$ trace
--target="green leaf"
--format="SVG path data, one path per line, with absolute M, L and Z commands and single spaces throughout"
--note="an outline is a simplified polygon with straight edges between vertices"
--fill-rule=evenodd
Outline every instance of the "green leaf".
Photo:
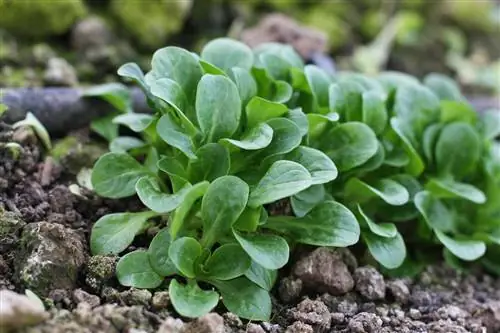
M 371 127 L 376 135 L 382 134 L 386 127 L 388 123 L 388 114 L 386 109 L 385 102 L 377 91 L 367 91 L 362 94 L 362 121 L 366 124 Z
M 204 74 L 209 74 L 218 75 L 227 76 L 227 75 L 223 70 L 212 64 L 206 61 L 200 59 L 199 62 L 203 70 Z
M 216 249 L 212 255 L 207 261 L 205 265 L 206 272 L 210 278 L 221 280 L 228 280 L 236 278 L 245 274 L 246 271 L 250 268 L 251 260 L 247 253 L 242 248 L 239 244 L 231 243 L 229 244 L 225 244 Z
M 176 240 L 171 243 L 168 252 L 169 258 L 176 267 L 178 271 L 188 278 L 194 278 L 196 275 L 195 263 L 202 253 L 202 248 L 200 244 L 196 239 L 189 237 L 183 237 Z
M 200 79 L 196 96 L 196 113 L 198 122 L 201 130 L 204 135 L 207 142 L 216 142 L 220 139 L 230 137 L 234 134 L 239 125 L 241 114 L 241 102 L 237 87 L 229 78 L 223 76 L 207 74 Z
M 403 147 L 407 154 L 410 159 L 409 163 L 406 168 L 408 173 L 414 176 L 418 176 L 424 171 L 425 167 L 424 163 L 416 150 L 413 146 L 411 142 L 406 136 L 403 131 L 399 120 L 395 118 L 391 118 L 390 123 L 392 128 L 401 140 Z
M 309 126 L 308 119 L 306 115 L 302 110 L 301 108 L 296 108 L 288 111 L 288 113 L 286 117 L 294 122 L 300 130 L 301 134 L 301 136 L 305 136 L 308 132 Z
M 486 250 L 485 242 L 477 240 L 460 239 L 454 239 L 448 236 L 443 232 L 439 230 L 434 230 L 435 235 L 444 246 L 453 254 L 459 258 L 465 261 L 473 261 L 478 259 L 483 256 Z
M 378 224 L 372 221 L 363 211 L 360 205 L 358 203 L 357 208 L 362 220 L 368 227 L 371 232 L 372 233 L 380 237 L 388 238 L 392 238 L 396 236 L 398 232 L 396 226 L 392 223 L 382 223 Z
M 148 254 L 149 262 L 151 266 L 155 272 L 162 276 L 168 276 L 176 274 L 177 272 L 176 266 L 174 264 L 170 259 L 168 253 L 171 242 L 172 242 L 169 230 L 168 228 L 163 228 L 160 232 L 155 235 L 150 244 L 148 250 Z
M 441 100 L 454 101 L 461 101 L 462 99 L 460 89 L 458 85 L 454 80 L 447 76 L 442 74 L 436 73 L 430 73 L 425 77 L 423 81 L 424 85 L 433 91 Z
M 236 222 L 234 223 L 233 228 L 237 230 L 251 232 L 255 232 L 261 220 L 261 216 L 264 209 L 262 206 L 256 208 L 252 208 L 247 206 Z
M 432 194 L 439 198 L 462 198 L 468 200 L 477 204 L 482 204 L 486 202 L 486 197 L 484 193 L 473 185 L 468 184 L 454 181 L 450 179 L 435 179 L 430 179 L 426 186 L 426 187 Z
M 316 102 L 319 107 L 329 107 L 329 88 L 331 81 L 327 74 L 322 70 L 318 67 L 314 65 L 307 65 L 304 67 L 304 71 L 306 78 Z
M 227 281 L 212 281 L 221 294 L 223 303 L 228 310 L 233 313 L 242 318 L 254 321 L 266 321 L 270 319 L 272 308 L 271 299 L 268 292 L 244 277 L 240 277 L 235 279 Z
M 288 119 L 284 118 L 275 118 L 267 121 L 268 125 L 273 129 L 273 137 L 271 143 L 266 148 L 259 152 L 259 156 L 267 157 L 271 157 L 280 154 L 285 154 L 291 151 L 295 148 L 299 146 L 302 138 L 299 127 L 295 123 Z
M 270 98 L 273 102 L 281 103 L 285 103 L 289 101 L 291 98 L 293 94 L 293 90 L 291 86 L 291 85 L 284 81 L 276 80 L 278 81 L 273 82 L 272 89 L 273 92 Z
M 423 151 L 429 165 L 435 162 L 435 146 L 438 138 L 443 127 L 443 124 L 434 124 L 426 128 L 424 132 L 422 144 Z
M 2 103 L 0 103 L 0 117 L 9 109 L 8 106 Z
M 313 185 L 327 183 L 333 180 L 337 177 L 338 173 L 336 166 L 326 154 L 316 149 L 304 146 L 299 146 L 284 157 L 288 160 L 293 161 L 298 163 L 305 167 L 310 173 Z
M 170 281 L 169 289 L 169 293 L 172 304 L 176 311 L 176 312 L 185 317 L 192 318 L 198 318 L 212 311 L 219 302 L 219 294 L 211 289 L 210 291 L 202 290 L 195 282 L 189 283 L 186 285 L 182 285 L 174 279 Z
M 309 127 L 308 128 L 308 132 L 310 140 L 317 140 L 329 127 L 331 125 L 339 120 L 339 114 L 334 112 L 325 115 L 312 113 L 307 114 L 308 123 Z
M 240 140 L 230 139 L 222 139 L 220 143 L 225 143 L 244 150 L 257 150 L 262 149 L 266 147 L 271 143 L 273 135 L 273 129 L 266 123 L 260 123 L 243 134 Z
M 251 207 L 257 207 L 261 205 L 273 202 L 293 195 L 307 188 L 312 185 L 311 175 L 309 173 L 303 166 L 295 162 L 283 160 L 281 160 L 272 164 L 270 168 L 255 187 L 251 191 L 248 205 Z
M 249 187 L 244 181 L 234 176 L 223 176 L 212 182 L 209 187 L 203 198 L 201 210 L 203 221 L 203 233 L 202 244 L 206 247 L 210 247 L 216 241 L 217 237 L 229 231 L 243 211 L 247 204 L 249 193 Z
M 259 263 L 263 267 L 269 269 L 278 269 L 283 267 L 288 262 L 290 250 L 286 241 L 286 240 L 279 236 L 268 234 L 243 234 L 233 229 L 233 233 L 240 245 L 252 259 L 254 261 Z
M 184 195 L 184 200 L 181 204 L 175 211 L 174 216 L 170 225 L 170 232 L 172 239 L 176 239 L 177 235 L 182 228 L 185 220 L 192 208 L 196 201 L 202 197 L 206 192 L 209 186 L 209 182 L 205 181 L 198 183 L 189 188 L 189 191 Z
M 189 161 L 187 172 L 190 182 L 195 183 L 205 180 L 212 181 L 219 177 L 227 175 L 230 169 L 230 157 L 227 148 L 217 143 L 210 143 L 203 146 L 196 151 L 196 159 Z
M 500 136 L 500 110 L 487 110 L 481 115 L 480 122 L 479 126 L 483 136 L 487 140 L 491 140 L 499 136 Z
M 188 177 L 187 172 L 184 167 L 178 159 L 169 156 L 165 156 L 165 157 L 158 161 L 157 165 L 160 170 L 168 174 L 169 177 L 172 184 L 172 189 L 174 193 L 180 191 L 188 182 Z
M 144 162 L 144 166 L 148 169 L 154 174 L 156 175 L 158 171 L 158 166 L 159 157 L 158 152 L 156 148 L 151 146 L 148 150 L 145 161 Z
M 189 135 L 187 135 L 180 125 L 177 124 L 171 115 L 167 113 L 162 116 L 159 120 L 156 127 L 157 132 L 161 139 L 170 145 L 178 149 L 185 154 L 188 158 L 196 158 L 196 155 L 194 153 L 194 146 L 192 141 Z
M 287 79 L 289 71 L 290 66 L 287 62 L 276 55 L 268 52 L 265 53 L 261 53 L 258 58 L 258 61 L 262 67 L 263 66 L 273 79 L 278 80 L 283 80 Z
M 152 289 L 158 287 L 163 281 L 163 277 L 154 271 L 148 259 L 148 254 L 146 251 L 138 250 L 129 253 L 122 257 L 118 262 L 116 268 L 116 276 L 121 285 L 136 288 Z
M 249 102 L 246 107 L 247 122 L 247 126 L 251 128 L 263 122 L 265 122 L 273 118 L 277 118 L 283 115 L 288 112 L 287 108 L 284 104 L 273 102 L 257 96 L 254 96 Z
M 256 55 L 264 53 L 270 53 L 275 55 L 284 60 L 288 63 L 290 67 L 295 67 L 300 69 L 304 67 L 304 64 L 302 59 L 292 46 L 280 43 L 272 42 L 267 42 L 259 45 L 253 50 Z
M 147 169 L 145 168 L 131 156 L 121 153 L 107 153 L 100 157 L 94 166 L 91 178 L 92 185 L 96 193 L 103 197 L 112 198 L 122 198 L 131 196 L 136 193 L 135 186 L 137 181 L 148 173 Z
M 474 170 L 480 158 L 481 148 L 479 136 L 474 128 L 466 123 L 458 122 L 446 125 L 442 130 L 440 135 L 436 143 L 435 153 L 437 166 L 439 171 L 442 175 L 451 174 L 458 178 L 462 178 Z
M 139 66 L 135 63 L 130 62 L 123 65 L 118 69 L 117 74 L 123 77 L 133 81 L 138 84 L 140 85 L 141 89 L 145 92 L 149 92 L 149 89 L 145 81 L 144 73 L 142 71 Z
M 371 254 L 375 260 L 388 269 L 394 269 L 402 265 L 406 256 L 406 247 L 402 236 L 398 233 L 392 238 L 383 237 L 371 232 L 363 232 L 363 238 Z
M 142 148 L 146 146 L 146 143 L 140 139 L 136 138 L 137 137 L 125 136 L 121 136 L 112 140 L 109 144 L 109 148 L 110 152 L 115 153 L 126 153 L 129 151 Z
M 136 184 L 136 189 L 138 197 L 144 205 L 153 211 L 162 214 L 170 212 L 176 209 L 181 204 L 184 199 L 184 197 L 189 191 L 191 186 L 189 185 L 185 187 L 175 194 L 170 194 L 164 193 L 161 189 L 157 178 L 152 176 L 146 176 L 139 179 Z
M 90 245 L 92 254 L 95 255 L 117 254 L 125 250 L 130 245 L 137 234 L 145 227 L 147 220 L 156 215 L 156 213 L 149 211 L 144 212 L 134 213 L 119 213 L 109 214 L 102 217 L 95 223 L 92 229 L 90 240 Z
M 52 147 L 50 136 L 48 132 L 44 126 L 31 112 L 27 112 L 25 119 L 24 119 L 13 124 L 12 126 L 13 130 L 22 126 L 28 126 L 32 128 L 35 132 L 38 137 L 47 150 L 50 150 Z
M 365 202 L 374 197 L 378 197 L 390 205 L 399 206 L 403 205 L 409 201 L 409 194 L 405 187 L 393 180 L 385 178 L 380 179 L 370 184 L 364 182 L 357 178 L 351 178 L 347 183 L 345 188 L 346 196 L 350 198 L 352 201 L 359 202 Z
M 251 49 L 246 45 L 241 42 L 228 38 L 218 38 L 211 41 L 205 45 L 201 53 L 201 59 L 213 64 L 227 73 L 232 67 L 240 67 L 249 71 L 253 64 L 253 54 Z
M 246 271 L 245 275 L 248 279 L 256 284 L 260 287 L 268 291 L 272 289 L 274 285 L 278 275 L 278 270 L 270 270 L 263 267 L 254 261 L 252 261 L 250 268 Z
M 298 193 L 291 197 L 291 205 L 295 216 L 300 217 L 304 216 L 308 213 L 317 205 L 325 199 L 325 190 L 323 185 L 314 185 Z
M 158 80 L 164 78 L 168 78 L 178 83 L 188 98 L 188 101 L 194 100 L 197 85 L 202 75 L 202 70 L 196 58 L 189 52 L 179 47 L 170 46 L 158 50 L 154 53 L 151 61 L 152 71 L 150 72 L 155 80 Z
M 293 240 L 300 243 L 318 246 L 324 246 L 345 247 L 356 244 L 359 240 L 360 232 L 358 221 L 352 212 L 340 203 L 332 201 L 325 201 L 314 208 L 305 216 L 300 218 L 286 217 L 269 217 L 268 221 L 262 227 L 267 228 L 290 235 Z
M 463 102 L 455 101 L 441 101 L 440 105 L 441 107 L 441 123 L 449 123 L 458 121 L 462 121 L 474 125 L 476 124 L 478 118 L 478 114 L 471 105 L 464 101 Z
M 82 96 L 87 97 L 98 97 L 104 100 L 121 112 L 132 112 L 132 99 L 129 91 L 127 87 L 122 84 L 118 83 L 106 83 L 104 84 L 98 85 L 88 88 L 83 91 Z
M 432 193 L 425 191 L 417 193 L 414 199 L 415 205 L 418 210 L 428 225 L 432 228 L 436 230 L 440 230 L 444 232 L 451 231 L 454 229 L 454 220 L 453 216 L 446 206 L 438 199 L 431 194 Z
M 250 99 L 257 94 L 257 84 L 253 77 L 249 71 L 238 67 L 233 67 L 229 72 L 229 77 L 233 80 L 236 85 L 238 89 L 240 98 L 243 106 L 246 106 Z
M 113 123 L 128 126 L 133 132 L 142 132 L 154 121 L 154 117 L 150 115 L 146 114 L 130 113 L 120 115 L 114 118 L 113 119 Z
M 365 124 L 357 122 L 350 122 L 341 124 L 335 127 L 324 136 L 320 149 L 326 153 L 333 161 L 340 171 L 345 171 L 361 165 L 368 161 L 378 151 L 378 141 L 373 131 Z
M 95 119 L 90 124 L 91 130 L 98 134 L 109 142 L 118 137 L 119 126 L 112 121 L 116 116 L 116 114 L 112 114 L 107 116 Z

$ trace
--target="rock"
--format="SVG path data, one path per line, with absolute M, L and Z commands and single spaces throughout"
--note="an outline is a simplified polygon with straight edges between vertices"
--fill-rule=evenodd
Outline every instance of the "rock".
M 295 279 L 292 277 L 284 277 L 280 282 L 279 288 L 278 290 L 280 298 L 284 303 L 292 303 L 300 297 L 302 289 L 303 284 L 301 279 Z
M 432 322 L 427 325 L 428 333 L 469 333 L 466 329 L 461 326 L 456 324 L 449 321 L 442 320 L 438 320 L 440 321 Z
M 295 322 L 292 325 L 288 326 L 285 332 L 286 333 L 314 333 L 314 330 L 312 326 L 307 324 L 305 324 L 299 321 Z
M 345 316 L 344 313 L 338 312 L 336 312 L 331 314 L 331 318 L 332 324 L 336 325 L 343 324 L 345 320 Z
M 0 206 L 0 253 L 5 253 L 12 248 L 18 243 L 20 233 L 22 229 L 26 223 L 21 219 L 19 215 L 13 212 L 3 211 Z
M 184 327 L 183 333 L 224 333 L 224 320 L 219 314 L 215 313 L 209 313 L 191 322 Z
M 437 309 L 436 313 L 438 318 L 443 319 L 450 319 L 454 321 L 458 319 L 459 318 L 463 318 L 468 317 L 468 313 L 464 310 L 454 305 L 448 304 Z
M 42 66 L 46 66 L 49 60 L 52 58 L 56 57 L 56 53 L 54 51 L 48 44 L 44 43 L 39 43 L 35 45 L 34 45 L 32 49 L 32 54 L 33 60 L 37 65 Z
M 328 307 L 322 302 L 317 300 L 311 300 L 307 298 L 298 304 L 294 311 L 292 309 L 292 316 L 294 320 L 300 321 L 307 324 L 312 325 L 320 331 L 326 330 L 330 328 L 331 318 Z
M 151 301 L 151 304 L 154 310 L 162 310 L 167 308 L 170 304 L 170 297 L 168 292 L 166 291 L 157 291 L 159 292 L 155 292 Z
M 96 307 L 100 305 L 100 299 L 98 296 L 90 294 L 86 292 L 81 289 L 77 289 L 73 291 L 73 298 L 74 302 L 78 304 L 83 302 L 88 303 L 92 308 Z
M 365 312 L 361 312 L 349 320 L 348 326 L 352 333 L 377 333 L 381 329 L 383 322 L 376 314 L 372 313 Z
M 379 300 L 385 298 L 385 291 L 386 285 L 383 276 L 374 268 L 370 266 L 366 266 L 355 269 L 354 278 L 356 282 L 356 290 L 364 297 L 369 300 Z
M 350 317 L 355 315 L 359 310 L 358 304 L 356 302 L 349 300 L 345 299 L 347 300 L 343 300 L 338 304 L 337 308 L 337 311 L 345 314 L 345 315 Z
M 246 333 L 265 333 L 265 331 L 260 325 L 252 323 L 249 323 L 246 328 Z
M 141 45 L 148 48 L 158 48 L 164 45 L 166 38 L 179 31 L 183 24 L 184 19 L 189 12 L 192 5 L 193 0 L 172 1 L 168 0 L 148 1 L 147 2 L 132 0 L 111 0 L 110 9 L 114 16 L 121 22 L 124 29 Z
M 278 324 L 272 324 L 268 322 L 262 322 L 262 326 L 266 332 L 273 333 L 281 333 L 282 331 L 282 329 L 280 325 Z
M 225 324 L 233 328 L 238 328 L 243 326 L 243 322 L 241 320 L 238 316 L 231 312 L 227 312 L 223 314 L 223 317 Z
M 420 311 L 417 309 L 413 309 L 413 308 L 409 310 L 408 315 L 411 319 L 416 320 L 417 320 L 421 319 L 422 315 Z
M 15 292 L 7 290 L 0 290 L 0 331 L 4 332 L 5 331 L 20 329 L 27 326 L 38 324 L 48 318 L 48 314 L 45 310 L 42 305 L 29 299 L 27 296 L 15 293 Z
M 157 332 L 158 333 L 179 333 L 183 332 L 184 325 L 183 321 L 179 319 L 175 319 L 171 317 L 168 317 L 167 319 L 162 322 Z
M 96 292 L 100 292 L 103 286 L 106 282 L 114 277 L 116 265 L 118 260 L 118 256 L 108 256 L 98 255 L 90 257 L 87 263 L 86 269 L 87 273 L 85 282 Z
M 293 274 L 303 281 L 304 286 L 316 292 L 327 292 L 333 295 L 341 295 L 346 293 L 353 289 L 354 285 L 354 281 L 349 271 L 347 266 L 342 260 L 342 256 L 339 252 L 331 250 L 327 248 L 318 248 L 299 260 L 293 268 Z
M 410 291 L 407 285 L 404 280 L 400 279 L 396 279 L 396 280 L 389 281 L 386 285 L 387 288 L 394 298 L 396 302 L 400 303 L 400 304 L 404 305 L 408 302 L 410 294 Z
M 488 333 L 499 332 L 500 330 L 500 301 L 490 301 L 485 304 L 485 309 L 482 311 L 474 315 L 476 317 L 480 319 L 482 325 L 486 327 Z
M 69 135 L 62 139 L 55 142 L 51 152 L 51 155 L 64 166 L 66 170 L 75 175 L 83 168 L 92 168 L 96 160 L 106 152 L 107 150 L 106 146 L 98 143 L 82 142 L 82 139 L 75 135 Z
M 44 74 L 44 81 L 47 85 L 60 86 L 76 86 L 78 83 L 78 81 L 75 69 L 63 58 L 51 58 L 48 62 L 47 67 Z
M 47 296 L 52 289 L 61 289 L 72 290 L 76 283 L 78 276 L 80 270 L 84 264 L 86 256 L 86 242 L 80 234 L 73 230 L 65 227 L 59 224 L 52 224 L 45 222 L 40 222 L 27 225 L 23 230 L 20 247 L 17 252 L 16 263 L 16 272 L 23 284 L 37 294 Z
M 38 38 L 54 35 L 60 35 L 68 31 L 77 19 L 86 13 L 86 9 L 83 0 L 61 0 L 57 1 L 1 1 L 0 4 L 0 28 L 5 29 L 14 35 Z M 33 27 L 29 22 L 36 22 L 36 27 Z
M 92 49 L 106 47 L 112 40 L 112 34 L 108 25 L 105 20 L 97 16 L 90 16 L 81 20 L 73 27 L 71 35 L 71 43 L 74 49 L 78 52 L 85 52 Z
M 152 298 L 152 295 L 150 291 L 143 289 L 135 289 L 131 289 L 120 293 L 120 299 L 121 299 L 128 305 L 145 305 L 143 306 L 149 305 L 150 302 Z

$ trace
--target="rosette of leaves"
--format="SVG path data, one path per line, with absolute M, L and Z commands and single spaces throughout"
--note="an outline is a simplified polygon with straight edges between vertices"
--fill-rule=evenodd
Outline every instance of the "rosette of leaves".
M 221 299 L 226 308 L 241 317 L 253 320 L 268 320 L 271 312 L 270 290 L 276 278 L 276 272 L 288 262 L 290 244 L 301 243 L 311 245 L 345 247 L 357 243 L 361 231 L 355 216 L 347 207 L 331 198 L 323 200 L 303 214 L 295 216 L 268 216 L 264 206 L 285 198 L 289 198 L 332 181 L 338 177 L 337 166 L 327 154 L 308 145 L 309 124 L 307 115 L 296 101 L 292 85 L 287 81 L 289 67 L 304 68 L 302 61 L 288 46 L 273 49 L 280 57 L 262 51 L 252 52 L 246 45 L 223 37 L 208 43 L 199 55 L 177 47 L 166 47 L 155 52 L 152 58 L 151 70 L 145 74 L 133 63 L 126 64 L 118 70 L 118 74 L 140 85 L 154 113 L 138 114 L 133 112 L 129 98 L 121 87 L 108 85 L 87 93 L 87 96 L 102 96 L 122 112 L 112 118 L 101 119 L 94 128 L 102 135 L 111 139 L 110 152 L 102 156 L 95 164 L 91 178 L 93 188 L 101 197 L 122 198 L 137 195 L 147 209 L 140 212 L 126 212 L 107 215 L 96 221 L 91 234 L 91 249 L 93 254 L 123 254 L 117 266 L 116 274 L 121 284 L 138 288 L 162 288 L 167 282 L 173 306 L 179 314 L 188 317 L 198 317 L 212 310 Z M 127 252 L 135 237 L 155 223 L 163 227 L 146 249 Z M 119 136 L 118 126 L 126 127 L 133 135 Z M 280 56 L 292 64 L 281 69 Z

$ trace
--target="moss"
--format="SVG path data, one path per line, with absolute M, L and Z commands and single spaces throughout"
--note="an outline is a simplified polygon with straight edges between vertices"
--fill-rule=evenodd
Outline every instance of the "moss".
M 91 275 L 100 280 L 105 281 L 114 277 L 116 264 L 117 262 L 117 257 L 113 256 L 107 256 L 97 255 L 90 258 L 87 264 L 87 272 Z
M 51 156 L 61 163 L 70 173 L 77 174 L 83 167 L 92 167 L 95 161 L 103 154 L 107 151 L 106 146 L 91 142 L 87 143 L 82 143 L 78 137 L 74 136 L 68 136 L 58 141 L 57 141 L 51 151 Z
M 59 35 L 68 31 L 78 18 L 82 17 L 86 12 L 86 8 L 82 0 L 67 0 L 49 1 L 27 0 L 20 1 L 0 0 L 0 28 L 4 28 L 13 34 L 27 37 L 38 38 L 54 35 Z
M 110 9 L 114 16 L 118 19 L 129 34 L 136 39 L 138 43 L 147 48 L 158 48 L 164 45 L 167 38 L 181 29 L 185 18 L 190 9 L 192 4 L 191 0 L 174 1 L 168 0 L 151 0 L 147 1 L 127 0 L 111 0 Z

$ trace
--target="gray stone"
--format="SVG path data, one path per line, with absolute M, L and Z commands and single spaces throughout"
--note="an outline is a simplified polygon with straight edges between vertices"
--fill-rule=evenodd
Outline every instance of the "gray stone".
M 120 298 L 128 305 L 145 305 L 143 306 L 149 305 L 150 302 L 152 298 L 152 294 L 150 291 L 143 289 L 135 289 L 133 288 L 120 293 Z
M 71 35 L 71 43 L 75 50 L 80 52 L 84 52 L 91 49 L 107 46 L 112 40 L 112 34 L 106 22 L 102 18 L 95 16 L 90 16 L 78 22 L 73 28 Z
M 311 300 L 307 298 L 300 303 L 299 303 L 295 309 L 292 313 L 293 319 L 300 321 L 304 323 L 312 325 L 320 331 L 326 330 L 330 328 L 331 322 L 331 316 L 328 307 L 322 302 L 318 300 Z
M 379 318 L 376 314 L 365 312 L 361 312 L 349 320 L 348 326 L 352 333 L 377 333 L 381 328 L 383 323 L 381 318 Z
M 28 297 L 8 290 L 0 290 L 0 330 L 1 332 L 20 329 L 29 326 L 37 324 L 48 318 L 48 314 L 45 310 L 42 304 L 29 299 Z
M 98 296 L 90 294 L 81 289 L 77 289 L 73 291 L 73 301 L 78 304 L 84 302 L 89 304 L 92 308 L 96 307 L 101 304 L 100 303 L 100 299 Z
M 404 280 L 400 279 L 396 279 L 388 282 L 386 283 L 387 288 L 397 302 L 403 305 L 407 303 L 409 299 L 410 295 L 410 291 L 407 285 Z
M 178 333 L 183 332 L 184 325 L 183 321 L 179 319 L 175 319 L 171 317 L 169 317 L 163 321 L 158 329 L 157 333 Z
M 77 75 L 75 70 L 64 58 L 51 58 L 48 62 L 47 67 L 44 74 L 44 82 L 49 85 L 60 86 L 76 86 L 78 83 Z
M 385 291 L 386 285 L 383 276 L 374 268 L 370 266 L 363 266 L 365 267 L 360 267 L 355 270 L 354 278 L 356 282 L 356 290 L 364 297 L 369 300 L 379 300 L 385 298 Z
M 20 233 L 22 229 L 26 223 L 20 218 L 20 216 L 12 212 L 4 211 L 0 207 L 0 253 L 4 253 L 12 248 L 17 245 L 19 238 Z
M 265 333 L 265 331 L 260 325 L 253 323 L 249 323 L 246 328 L 246 333 Z
M 314 333 L 314 330 L 312 326 L 299 321 L 295 322 L 292 325 L 288 326 L 285 332 L 286 333 Z
M 301 279 L 296 279 L 292 277 L 284 277 L 280 282 L 279 288 L 278 290 L 280 298 L 284 303 L 291 303 L 297 300 L 300 296 L 302 291 L 303 283 Z
M 21 244 L 16 257 L 16 273 L 24 285 L 39 295 L 45 296 L 49 294 L 51 290 L 58 289 L 72 290 L 76 283 L 79 272 L 84 264 L 86 256 L 86 250 L 85 241 L 81 235 L 72 229 L 66 228 L 62 225 L 43 222 L 29 224 L 25 227 L 22 234 Z
M 293 268 L 293 274 L 303 281 L 304 286 L 316 292 L 327 292 L 333 295 L 342 295 L 350 291 L 354 286 L 354 281 L 347 266 L 342 260 L 343 256 L 339 252 L 326 248 L 318 248 L 298 261 Z
M 154 310 L 162 310 L 167 308 L 170 304 L 170 297 L 168 292 L 166 291 L 157 291 L 159 292 L 155 292 L 151 301 L 151 304 Z
M 184 327 L 183 333 L 224 333 L 224 320 L 219 314 L 215 313 L 209 313 L 191 322 Z

